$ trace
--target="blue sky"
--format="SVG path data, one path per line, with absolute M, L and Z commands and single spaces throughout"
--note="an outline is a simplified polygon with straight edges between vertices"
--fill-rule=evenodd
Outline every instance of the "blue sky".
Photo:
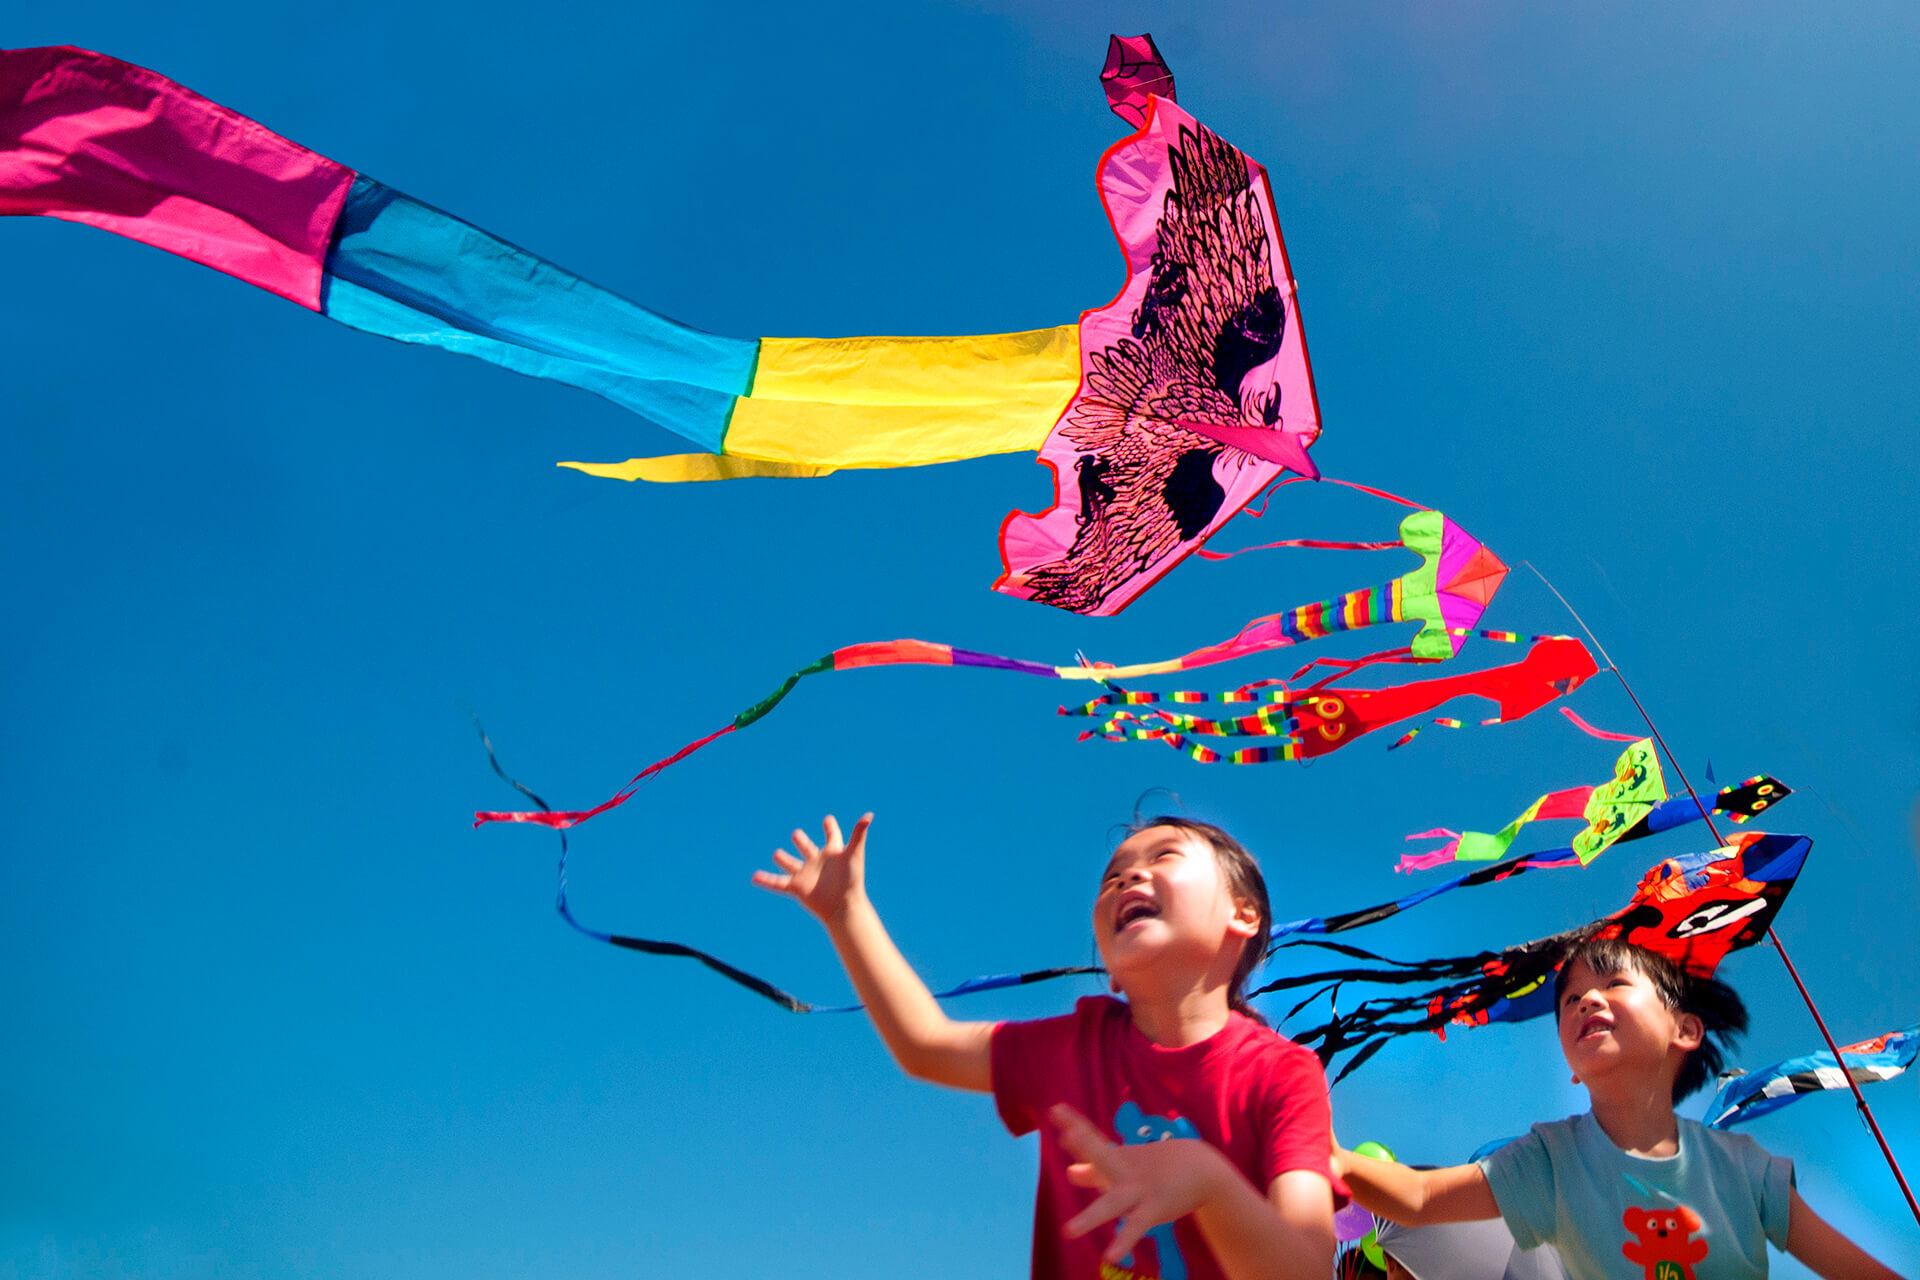
M 860 1020 L 789 1017 L 694 968 L 593 947 L 554 918 L 549 837 L 466 825 L 471 810 L 511 803 L 475 744 L 468 712 L 482 716 L 510 768 L 559 804 L 587 804 L 837 644 L 907 635 L 1039 659 L 1163 657 L 1231 633 L 1242 620 L 1399 573 L 1387 554 L 1281 552 L 1182 567 L 1117 620 L 1084 620 L 990 594 L 1000 517 L 1045 503 L 1046 473 L 1025 456 L 791 483 L 641 488 L 551 466 L 675 450 L 673 437 L 584 394 L 351 332 L 207 270 L 85 228 L 27 218 L 0 223 L 2 586 L 0 771 L 12 817 L 0 926 L 0 1013 L 13 1036 L 0 1082 L 0 1275 L 34 1277 L 1018 1274 L 1028 1251 L 1033 1147 L 1006 1139 L 986 1101 L 904 1082 Z M 1778 929 L 1843 1041 L 1908 1023 L 1920 1001 L 1910 936 L 1920 683 L 1905 656 L 1920 620 L 1908 579 L 1920 276 L 1911 84 L 1920 24 L 1907 6 L 1645 5 L 987 5 L 335 6 L 324 16 L 255 5 L 103 3 L 13 14 L 8 45 L 77 43 L 154 67 L 328 155 L 693 324 L 726 334 L 971 333 L 1060 324 L 1113 295 L 1120 268 L 1091 181 L 1097 155 L 1121 131 L 1094 83 L 1109 30 L 1155 33 L 1190 110 L 1270 167 L 1324 409 L 1321 467 L 1441 507 L 1513 563 L 1540 565 L 1592 623 L 1688 766 L 1730 780 L 1766 769 L 1802 789 L 1776 821 L 1816 847 Z M 1263 856 L 1280 916 L 1348 909 L 1398 894 L 1400 836 L 1432 825 L 1495 829 L 1540 792 L 1603 777 L 1614 753 L 1549 715 L 1384 751 L 1372 739 L 1310 768 L 1205 769 L 1153 748 L 1074 743 L 1053 687 L 990 673 L 898 669 L 809 681 L 774 717 L 678 768 L 576 840 L 574 904 L 588 924 L 696 942 L 821 1001 L 846 987 L 812 922 L 746 882 L 795 823 L 875 809 L 872 890 L 909 955 L 932 980 L 1079 960 L 1109 828 L 1156 786 L 1231 827 Z M 1581 1106 L 1546 1026 L 1528 1024 L 1397 1043 L 1335 1092 L 1339 1131 L 1437 1162 Z M 1523 941 L 1613 910 L 1652 860 L 1705 845 L 1692 831 L 1613 851 L 1591 868 L 1460 894 L 1353 939 L 1403 957 Z M 1903 1271 L 1920 1270 L 1920 1238 L 1847 1101 L 1823 1096 L 1754 1125 L 1814 1205 Z M 1387 537 L 1396 511 L 1346 491 L 1297 487 L 1219 541 Z M 1818 1036 L 1773 953 L 1759 947 L 1727 965 L 1756 1015 L 1746 1065 L 1813 1050 Z M 1522 632 L 1572 629 L 1550 595 L 1516 572 L 1486 622 Z M 1913 1077 L 1868 1095 L 1910 1172 L 1920 1172 Z M 1042 1016 L 1080 993 L 1067 984 L 974 1000 L 972 1017 Z M 1609 729 L 1636 727 L 1619 687 L 1595 680 L 1571 705 Z

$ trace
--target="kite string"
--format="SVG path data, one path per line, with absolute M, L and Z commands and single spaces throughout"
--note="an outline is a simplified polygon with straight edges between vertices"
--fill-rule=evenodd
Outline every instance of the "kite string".
M 1329 483 L 1345 487 L 1416 510 L 1430 510 L 1426 506 L 1386 490 L 1329 476 L 1309 477 L 1297 475 L 1285 475 L 1272 482 L 1242 505 L 1239 511 L 1257 519 L 1264 516 L 1268 500 L 1279 488 L 1298 483 Z M 1254 509 L 1254 502 L 1260 503 L 1259 511 Z
M 1224 551 L 1213 551 L 1203 547 L 1197 548 L 1195 554 L 1203 559 L 1216 561 L 1255 551 L 1286 548 L 1325 550 L 1382 550 L 1402 547 L 1404 543 L 1398 539 L 1390 541 L 1340 541 L 1313 539 L 1289 539 Z
M 1239 513 L 1256 519 L 1263 518 L 1270 498 L 1279 488 L 1295 483 L 1333 483 L 1417 510 L 1429 509 L 1420 504 L 1385 490 L 1324 475 L 1315 479 L 1293 475 L 1276 479 L 1242 505 Z M 1218 561 L 1251 551 L 1287 548 L 1342 550 L 1383 550 L 1404 546 L 1403 541 L 1333 541 L 1314 539 L 1288 539 L 1224 552 L 1209 550 L 1203 544 L 1193 552 L 1201 559 Z
M 1700 800 L 1684 769 L 1621 670 L 1581 616 L 1543 573 L 1529 561 L 1522 561 L 1575 620 L 1627 694 L 1696 806 L 1700 807 L 1713 838 L 1724 847 L 1725 841 L 1712 817 Z M 1920 1205 L 1858 1084 L 1849 1072 L 1844 1072 L 1858 1111 L 1868 1126 L 1916 1221 L 1920 1225 Z M 1836 1063 L 1844 1062 L 1837 1042 L 1773 927 L 1769 923 L 1767 935 L 1810 1013 Z

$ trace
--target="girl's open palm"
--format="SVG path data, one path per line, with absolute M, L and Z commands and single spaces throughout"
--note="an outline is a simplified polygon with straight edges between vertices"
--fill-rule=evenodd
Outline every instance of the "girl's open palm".
M 796 828 L 791 837 L 800 857 L 782 848 L 771 855 L 781 872 L 755 871 L 752 882 L 761 887 L 791 897 L 824 922 L 830 922 L 846 905 L 864 895 L 864 863 L 865 839 L 873 817 L 870 812 L 858 819 L 850 838 L 844 838 L 835 817 L 828 815 L 823 822 L 824 843 L 817 846 L 804 830 Z
M 1048 1111 L 1066 1150 L 1077 1159 L 1067 1170 L 1069 1180 L 1077 1186 L 1098 1190 L 1102 1194 L 1063 1226 L 1064 1235 L 1074 1239 L 1109 1221 L 1115 1221 L 1114 1236 L 1103 1255 L 1104 1263 L 1119 1264 L 1151 1228 L 1195 1212 L 1215 1193 L 1221 1175 L 1235 1176 L 1219 1151 L 1196 1139 L 1175 1139 L 1125 1146 L 1113 1142 L 1072 1106 L 1060 1102 Z

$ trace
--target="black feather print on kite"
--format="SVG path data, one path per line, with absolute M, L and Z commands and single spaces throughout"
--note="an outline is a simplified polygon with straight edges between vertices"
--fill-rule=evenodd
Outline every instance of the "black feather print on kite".
M 1078 612 L 1101 614 L 1116 612 L 1200 543 L 1284 468 L 1315 476 L 1304 449 L 1318 436 L 1318 417 L 1287 266 L 1264 169 L 1171 103 L 1156 97 L 1141 132 L 1117 145 L 1102 162 L 1102 194 L 1131 266 L 1129 283 L 1115 303 L 1081 318 L 1083 383 L 1040 453 L 1056 474 L 1056 506 L 1039 516 L 1013 514 L 1002 535 L 1007 571 L 997 586 L 1003 591 Z

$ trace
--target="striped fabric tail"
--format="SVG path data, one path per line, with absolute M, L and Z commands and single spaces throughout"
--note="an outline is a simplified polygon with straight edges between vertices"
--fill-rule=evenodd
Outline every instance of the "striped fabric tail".
M 1383 623 L 1403 621 L 1403 584 L 1399 578 L 1387 583 L 1301 606 L 1280 617 L 1281 631 L 1296 644 L 1339 632 Z

